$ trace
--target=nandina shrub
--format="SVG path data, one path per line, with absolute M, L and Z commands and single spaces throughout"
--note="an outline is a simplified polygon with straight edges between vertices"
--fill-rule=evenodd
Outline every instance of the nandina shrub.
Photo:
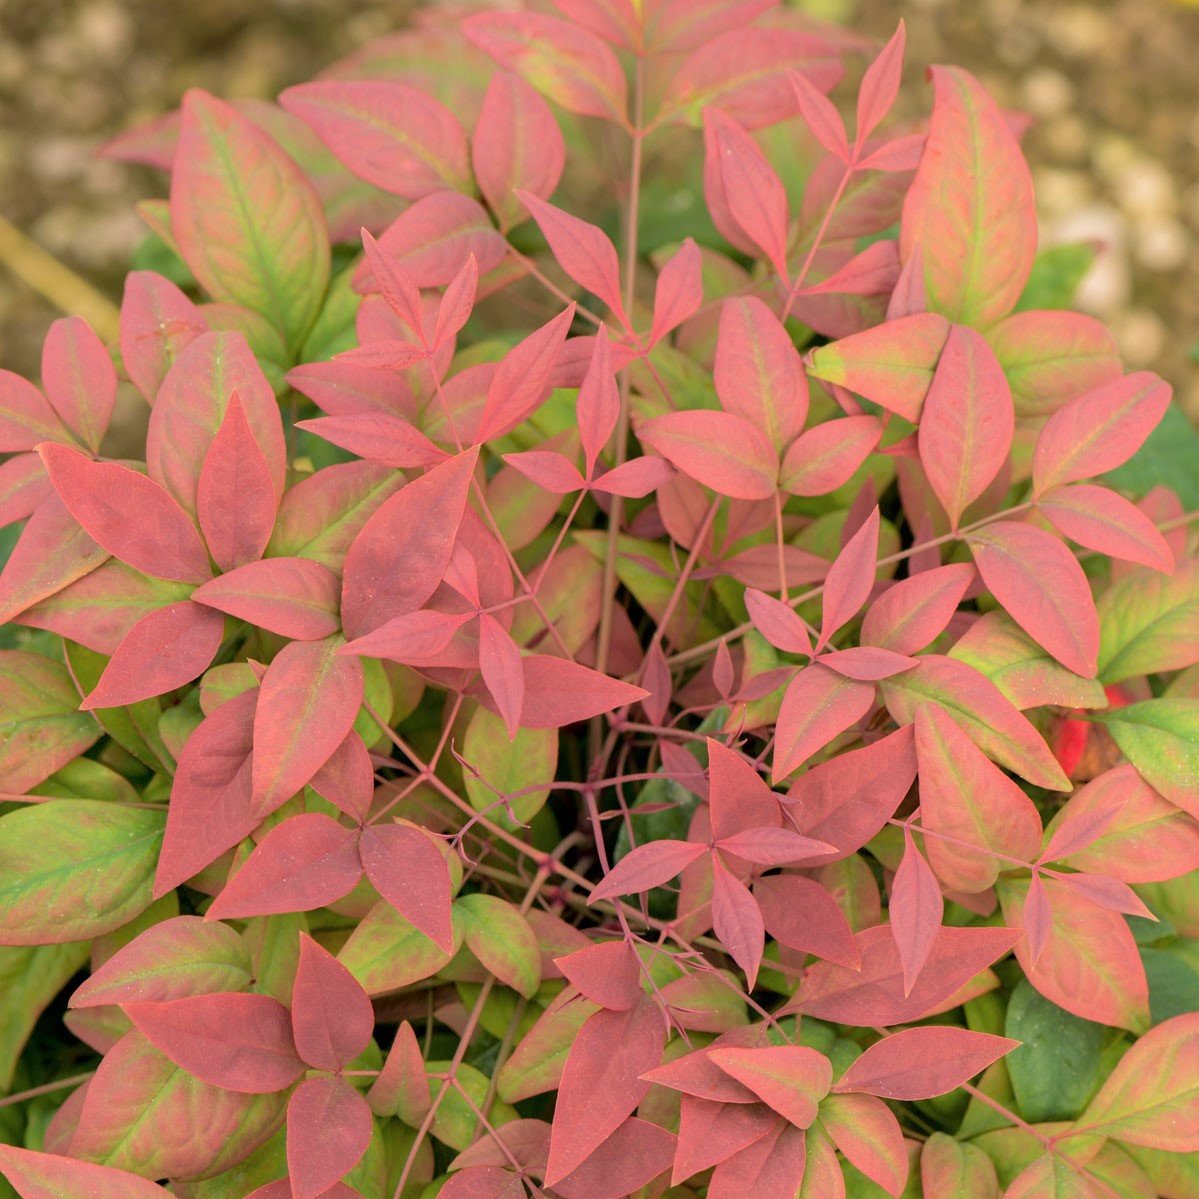
M 73 318 L 48 331 L 40 383 L 0 379 L 0 510 L 20 531 L 4 569 L 0 857 L 0 1172 L 24 1199 L 282 1199 L 699 1197 L 1195 1197 L 1199 1188 L 1199 611 L 1199 562 L 1177 497 L 1124 491 L 1121 472 L 1168 408 L 1170 388 L 1149 372 L 1126 374 L 1104 327 L 1064 308 L 1086 250 L 1037 253 L 1032 188 L 1012 118 L 964 70 L 932 67 L 931 117 L 910 126 L 893 120 L 904 33 L 877 49 L 759 0 L 558 0 L 538 9 L 436 13 L 267 105 L 189 93 L 179 114 L 121 138 L 109 153 L 169 170 L 169 200 L 143 206 L 155 236 L 127 281 L 116 347 Z M 144 462 L 113 460 L 107 431 L 122 379 L 147 413 Z

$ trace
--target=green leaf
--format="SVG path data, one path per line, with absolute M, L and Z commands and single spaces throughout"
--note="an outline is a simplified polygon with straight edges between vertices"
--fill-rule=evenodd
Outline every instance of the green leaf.
M 456 1088 L 448 1088 L 437 1109 L 431 1128 L 432 1134 L 440 1141 L 458 1151 L 464 1150 L 474 1141 L 478 1119 L 477 1111 L 483 1109 L 490 1087 L 490 1079 L 477 1068 L 465 1062 L 458 1064 L 456 1078 L 458 1086 L 470 1097 L 470 1104 Z M 498 1127 L 516 1118 L 518 1113 L 502 1101 L 493 1102 L 488 1118 L 492 1127 Z M 447 1072 L 451 1067 L 450 1061 L 427 1061 L 427 1069 L 430 1075 Z M 430 1098 L 435 1101 L 443 1086 L 443 1079 L 430 1077 L 429 1082 Z
M 100 802 L 63 799 L 27 807 L 0 817 L 0 944 L 21 945 L 55 944 L 86 939 L 121 927 L 152 902 L 152 883 L 165 824 L 165 813 Z
M 1172 576 L 1144 568 L 1123 576 L 1103 594 L 1097 604 L 1100 623 L 1099 679 L 1106 684 L 1116 683 L 1131 677 L 1180 669 L 1199 661 L 1199 559 L 1189 559 L 1179 562 Z
M 1149 983 L 1151 1020 L 1155 1025 L 1179 1015 L 1199 1010 L 1199 953 L 1186 954 L 1171 945 L 1164 948 L 1147 947 L 1140 950 Z
M 463 741 L 462 756 L 478 773 L 478 777 L 464 768 L 464 783 L 468 798 L 476 811 L 487 812 L 491 820 L 510 828 L 514 826 L 508 815 L 509 807 L 517 823 L 527 824 L 545 804 L 550 791 L 549 786 L 518 796 L 505 806 L 502 797 L 537 783 L 554 779 L 557 768 L 559 735 L 557 729 L 520 729 L 514 739 L 510 740 L 503 720 L 486 708 L 479 707 L 471 719 Z
M 1163 485 L 1174 491 L 1187 511 L 1199 506 L 1199 473 L 1194 466 L 1199 459 L 1199 430 L 1180 408 L 1172 405 L 1136 454 L 1126 463 L 1105 476 L 1106 481 L 1120 489 L 1142 496 L 1158 485 Z
M 0 1092 L 9 1092 L 18 1060 L 38 1018 L 60 990 L 88 959 L 89 947 L 86 942 L 30 947 L 0 947 Z
M 1146 781 L 1169 801 L 1195 814 L 1199 812 L 1199 700 L 1179 698 L 1158 698 L 1093 714 L 1089 718 L 1103 722 L 1121 750 Z
M 337 956 L 370 995 L 397 989 L 431 977 L 453 958 L 406 920 L 385 901 L 379 901 L 354 930 Z M 461 937 L 461 921 L 454 920 L 455 943 Z
M 1006 1056 L 1007 1068 L 1022 1116 L 1029 1122 L 1072 1119 L 1081 1113 L 1101 1082 L 1101 1054 L 1107 1034 L 1104 1026 L 1070 1014 L 1040 995 L 1027 980 L 1021 980 L 1013 991 L 1007 1012 L 1003 1035 L 1022 1041 L 1022 1045 Z
M 498 897 L 480 893 L 473 893 L 459 898 L 454 905 L 454 911 L 462 917 L 466 945 L 479 961 L 504 984 L 516 990 L 526 998 L 532 998 L 540 984 L 540 950 L 536 936 L 528 922 L 515 906 Z
M 1050 247 L 1037 253 L 1027 282 L 1016 306 L 1016 311 L 1055 309 L 1067 309 L 1071 307 L 1078 288 L 1096 258 L 1096 246 L 1083 242 Z

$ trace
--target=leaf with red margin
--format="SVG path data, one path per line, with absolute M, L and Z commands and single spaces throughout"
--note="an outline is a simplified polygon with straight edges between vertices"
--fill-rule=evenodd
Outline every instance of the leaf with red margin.
M 639 439 L 671 462 L 678 470 L 721 495 L 744 500 L 770 499 L 776 494 L 779 465 L 777 455 L 764 433 L 744 418 L 727 412 L 694 410 L 666 414 L 644 422 L 637 430 Z
M 780 481 L 782 489 L 798 496 L 813 496 L 826 495 L 848 482 L 877 447 L 883 432 L 882 423 L 874 416 L 858 415 L 828 421 L 804 432 L 789 446 L 782 463 Z
M 1094 1131 L 1120 1141 L 1174 1153 L 1199 1152 L 1199 1093 L 1195 1086 L 1195 1063 L 1199 1048 L 1199 1013 L 1186 1013 L 1163 1022 L 1141 1037 L 1125 1054 L 1085 1110 L 1076 1125 L 1079 1131 Z
M 1053 878 L 1042 879 L 1047 910 L 1044 945 L 1034 961 L 1028 939 L 1020 939 L 1015 948 L 1016 956 L 1033 986 L 1050 1001 L 1081 1018 L 1141 1033 L 1148 1027 L 1148 987 L 1145 972 L 1131 932 L 1122 916 L 1086 901 Z M 1028 915 L 1026 910 L 1028 882 L 1001 878 L 997 888 L 1006 922 L 1015 929 L 1024 926 Z
M 891 320 L 811 351 L 806 358 L 808 375 L 846 388 L 914 423 L 919 422 L 922 406 L 934 376 L 934 371 L 950 331 L 950 323 L 940 314 L 922 312 Z
M 318 1199 L 361 1160 L 372 1138 L 374 1125 L 371 1109 L 361 1094 L 340 1077 L 320 1076 L 306 1079 L 290 1097 L 287 1115 L 287 1159 L 293 1199 Z
M 108 959 L 71 995 L 68 1006 L 74 1010 L 131 1002 L 160 1002 L 192 995 L 239 991 L 250 983 L 253 970 L 250 956 L 240 936 L 227 925 L 206 921 L 198 916 L 178 916 L 149 927 Z
M 824 586 L 822 622 L 818 648 L 826 644 L 831 637 L 858 612 L 867 599 L 874 584 L 877 566 L 880 519 L 879 510 L 875 507 L 842 549 L 828 570 Z
M 50 478 L 64 504 L 87 533 L 116 558 L 154 577 L 200 584 L 212 576 L 207 553 L 193 523 L 162 486 L 131 469 L 118 464 L 92 461 L 80 452 L 48 441 L 38 447 Z
M 805 1129 L 815 1121 L 820 1101 L 828 1094 L 832 1081 L 832 1067 L 827 1057 L 813 1049 L 794 1045 L 753 1048 L 715 1047 L 708 1051 L 708 1057 L 720 1068 L 748 1089 L 796 1128 Z
M 443 579 L 463 515 L 477 457 L 472 449 L 430 470 L 427 474 L 410 482 L 382 504 L 365 523 L 346 552 L 342 592 L 342 619 L 348 637 L 357 637 L 379 627 L 391 618 L 415 611 L 431 596 Z
M 925 1199 L 955 1199 L 959 1196 L 969 1195 L 975 1199 L 1000 1199 L 1000 1189 L 994 1165 L 985 1151 L 967 1142 L 960 1142 L 944 1133 L 937 1132 L 928 1138 L 920 1155 L 921 1179 Z
M 400 1119 L 417 1128 L 432 1106 L 423 1058 L 412 1025 L 406 1020 L 401 1022 L 382 1069 L 367 1093 L 367 1100 L 375 1114 L 384 1117 L 398 1115 Z
M 362 862 L 368 877 L 380 894 L 397 912 L 448 953 L 452 951 L 454 945 L 451 917 L 451 879 L 445 858 L 427 831 L 411 825 L 385 824 L 368 826 L 363 832 L 360 847 Z
M 677 251 L 662 267 L 655 284 L 654 306 L 649 341 L 651 347 L 698 311 L 703 301 L 702 255 L 693 239 L 689 237 L 684 239 Z
M 508 229 L 522 222 L 528 216 L 514 193 L 519 189 L 547 199 L 556 189 L 564 168 L 565 152 L 561 131 L 552 112 L 536 90 L 517 75 L 504 71 L 498 71 L 493 74 L 484 97 L 471 142 L 472 162 L 476 179 L 491 211 L 497 215 L 502 229 Z
M 117 387 L 117 377 L 107 350 L 87 322 L 78 317 L 66 317 L 52 323 L 43 342 L 41 369 L 46 398 L 64 424 L 93 452 L 98 452 L 111 418 Z
M 1089 679 L 1096 674 L 1099 645 L 1099 625 L 1089 583 L 1079 563 L 1059 539 L 1033 525 L 1011 521 L 993 521 L 968 539 L 984 583 L 1016 623 L 1066 668 Z
M 196 1078 L 223 1089 L 248 1094 L 265 1094 L 284 1090 L 303 1074 L 305 1066 L 295 1052 L 288 1009 L 267 995 L 223 993 L 182 998 L 159 1003 L 130 1003 L 123 1008 L 137 1029 L 163 1054 Z
M 942 926 L 923 971 L 909 994 L 905 996 L 901 960 L 890 925 L 877 925 L 856 935 L 862 967 L 858 971 L 830 962 L 817 962 L 808 969 L 791 1007 L 819 1019 L 865 1027 L 909 1023 L 930 1014 L 988 966 L 1022 940 L 1022 929 L 995 927 L 963 928 Z
M 794 1199 L 803 1176 L 806 1159 L 805 1138 L 800 1130 L 780 1124 L 776 1129 L 719 1164 L 713 1174 L 707 1193 L 715 1199 Z
M 788 281 L 787 251 L 789 216 L 786 192 L 779 177 L 758 145 L 734 119 L 718 108 L 708 106 L 703 112 L 707 156 L 713 159 L 712 169 L 719 182 L 724 204 L 729 214 L 745 236 L 763 252 L 782 280 Z
M 649 695 L 644 689 L 623 682 L 566 659 L 544 654 L 528 654 L 523 657 L 525 695 L 520 724 L 522 728 L 542 729 L 563 727 L 639 701 Z
M 624 124 L 626 116 L 627 85 L 623 67 L 611 49 L 586 29 L 555 17 L 529 12 L 489 12 L 468 16 L 460 25 L 467 40 L 487 54 L 502 67 L 512 71 L 567 111 Z
M 1175 559 L 1169 545 L 1151 520 L 1140 508 L 1108 488 L 1084 483 L 1051 489 L 1037 499 L 1037 508 L 1054 526 L 1058 532 L 1085 547 L 1112 557 L 1146 566 L 1168 575 L 1174 571 Z
M 628 328 L 628 318 L 621 299 L 619 262 L 615 248 L 609 238 L 599 227 L 582 220 L 528 192 L 518 190 L 516 194 L 537 223 L 560 267 L 577 284 L 598 297 L 615 315 L 622 325 Z
M 334 1072 L 345 1069 L 370 1043 L 375 1023 L 372 1005 L 365 992 L 345 967 L 307 934 L 300 933 L 299 958 L 295 978 L 291 1011 L 291 1018 L 296 1050 L 306 1063 L 314 1068 Z
M 120 315 L 120 353 L 124 371 L 146 400 L 153 405 L 162 382 L 174 362 L 190 342 L 209 330 L 200 310 L 175 284 L 152 271 L 132 271 L 126 277 Z
M 767 934 L 783 945 L 800 953 L 808 953 L 856 970 L 861 963 L 853 932 L 840 908 L 827 889 L 812 879 L 793 874 L 763 877 L 755 881 L 754 890 Z
M 216 300 L 241 305 L 272 320 L 292 348 L 298 346 L 323 302 L 331 269 L 327 228 L 319 197 L 298 166 L 273 139 L 228 104 L 194 88 L 184 95 L 180 130 L 171 179 L 170 226 L 180 254 L 202 287 Z
M 322 812 L 294 814 L 270 830 L 213 902 L 206 915 L 210 919 L 232 919 L 288 912 L 312 910 L 340 900 L 354 888 L 363 874 L 358 855 L 358 831 L 347 829 Z
M 915 714 L 915 738 L 920 777 L 920 824 L 926 853 L 935 873 L 948 890 L 977 894 L 993 884 L 1000 870 L 1011 865 L 996 854 L 1030 863 L 1037 857 L 1042 837 L 1038 810 L 1022 789 L 985 756 L 940 705 L 928 704 Z
M 178 760 L 167 816 L 166 831 L 156 874 L 154 894 L 157 899 L 190 878 L 254 830 L 260 821 L 251 808 L 251 761 L 254 715 L 259 693 L 255 687 L 221 705 L 199 725 L 188 740 Z
M 952 320 L 983 328 L 1012 312 L 1029 276 L 1036 250 L 1037 230 L 1031 175 L 1014 135 L 997 106 L 973 76 L 961 68 L 934 66 L 928 71 L 934 88 L 934 103 L 928 138 L 917 173 L 905 200 L 900 235 L 901 254 L 906 262 L 916 244 L 921 247 L 928 306 Z
M 0 1171 L 22 1199 L 59 1199 L 67 1195 L 85 1195 L 90 1199 L 165 1199 L 170 1193 L 157 1184 L 125 1171 L 80 1161 L 69 1157 L 37 1152 L 8 1145 L 0 1145 Z
M 357 657 L 338 654 L 338 638 L 328 638 L 322 641 L 290 642 L 274 657 L 263 679 L 254 720 L 253 781 L 254 809 L 261 817 L 274 810 L 302 788 L 336 750 L 352 726 L 362 702 L 364 682 L 363 666 Z
M 555 1184 L 554 1190 L 565 1199 L 618 1199 L 636 1193 L 670 1168 L 677 1143 L 675 1135 L 654 1123 L 631 1116 L 612 1133 L 602 1145 L 576 1169 Z
M 622 940 L 613 940 L 594 944 L 553 960 L 565 978 L 587 998 L 601 1007 L 612 1010 L 628 1010 L 638 1002 L 642 994 L 640 965 L 637 957 L 630 944 Z
M 1134 455 L 1163 417 L 1172 395 L 1170 386 L 1151 372 L 1140 371 L 1112 381 L 1084 394 L 1055 412 L 1040 431 L 1033 456 L 1034 496 L 1039 496 L 1054 487 L 1100 475 L 1121 465 Z
M 982 495 L 1007 461 L 1014 432 L 1014 411 L 1009 386 L 997 358 L 981 335 L 965 325 L 952 325 L 923 406 L 918 439 L 920 458 L 931 487 L 950 518 L 951 527 L 956 530 L 965 509 Z
M 819 1120 L 820 1126 L 849 1161 L 887 1193 L 897 1199 L 905 1189 L 909 1168 L 907 1153 L 901 1129 L 895 1116 L 882 1100 L 871 1095 L 853 1094 L 832 1094 L 822 1103 Z
M 415 88 L 388 79 L 344 81 L 322 80 L 287 88 L 278 99 L 283 108 L 306 121 L 336 157 L 357 176 L 389 192 L 413 201 L 440 190 L 469 191 L 471 175 L 467 135 L 456 116 L 439 101 Z
M 341 624 L 338 615 L 340 584 L 333 572 L 309 559 L 280 557 L 251 562 L 211 580 L 193 592 L 192 599 L 196 602 L 287 638 L 299 640 L 320 640 L 336 632 Z
M 888 1035 L 870 1047 L 853 1062 L 833 1087 L 834 1092 L 865 1093 L 895 1100 L 911 1101 L 931 1098 L 950 1092 L 1022 1043 L 1016 1040 L 949 1026 L 931 1026 L 904 1030 Z
M 777 783 L 786 777 L 836 737 L 858 722 L 873 706 L 875 695 L 874 685 L 846 678 L 817 662 L 800 670 L 788 686 L 781 705 L 776 730 L 776 741 L 771 780 Z
M 765 937 L 763 922 L 756 900 L 743 883 L 727 870 L 717 856 L 712 855 L 713 883 L 711 909 L 713 930 L 723 947 L 746 975 L 748 990 L 753 991 L 763 954 Z
M 219 428 L 205 457 L 198 481 L 196 498 L 199 522 L 212 557 L 224 572 L 260 559 L 269 541 L 277 513 L 278 501 L 269 465 L 255 438 L 236 391 L 230 399 Z
M 892 585 L 869 606 L 863 619 L 861 633 L 862 644 L 885 648 L 903 654 L 913 654 L 927 647 L 948 625 L 976 573 L 968 563 L 954 563 L 919 573 Z
M 748 297 L 726 299 L 721 308 L 714 369 L 715 386 L 723 409 L 750 422 L 768 437 L 778 454 L 801 432 L 807 416 L 809 403 L 808 386 L 798 352 L 776 315 L 758 298 Z
M 139 620 L 118 645 L 95 688 L 85 698 L 79 706 L 85 710 L 125 706 L 172 691 L 189 683 L 204 672 L 217 654 L 223 638 L 224 618 L 217 612 L 188 600 L 162 606 Z
M 905 998 L 910 995 L 932 952 L 940 931 L 944 905 L 939 883 L 915 844 L 910 825 L 904 825 L 904 853 L 892 882 L 889 910 L 890 921 L 902 966 Z
M 563 350 L 575 312 L 574 303 L 527 337 L 506 354 L 496 369 L 487 390 L 486 399 L 474 440 L 480 442 L 500 437 L 528 419 L 547 398 L 553 384 L 553 372 Z
M 637 846 L 617 862 L 593 890 L 588 900 L 589 904 L 619 895 L 644 892 L 665 884 L 709 851 L 705 844 L 663 839 Z
M 1021 1171 L 1004 1192 L 1004 1199 L 1039 1199 L 1050 1195 L 1055 1199 L 1093 1199 L 1096 1193 L 1091 1184 L 1089 1175 L 1083 1173 L 1075 1166 L 1055 1153 L 1046 1152 Z
M 588 1018 L 572 1044 L 558 1090 L 545 1181 L 550 1187 L 571 1174 L 622 1125 L 651 1087 L 640 1076 L 660 1063 L 666 1030 L 661 1014 L 650 997 L 644 997 L 629 1011 L 599 1011 Z

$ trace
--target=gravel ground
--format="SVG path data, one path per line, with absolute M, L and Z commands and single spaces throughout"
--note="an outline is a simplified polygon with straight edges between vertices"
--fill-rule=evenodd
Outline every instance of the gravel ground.
M 1199 368 L 1187 356 L 1199 334 L 1199 6 L 1178 0 L 803 0 L 804 7 L 883 37 L 902 14 L 909 26 L 909 98 L 916 104 L 921 63 L 957 62 L 977 72 L 1003 103 L 1037 118 L 1025 142 L 1037 182 L 1045 242 L 1095 238 L 1105 249 L 1083 288 L 1082 304 L 1112 324 L 1130 367 L 1153 366 L 1171 379 L 1189 410 L 1199 417 Z M 143 231 L 131 204 L 161 189 L 154 174 L 100 161 L 92 153 L 108 136 L 173 106 L 187 86 L 201 86 L 225 96 L 271 95 L 356 46 L 397 26 L 409 4 L 399 0 L 204 0 L 200 5 L 137 0 L 0 0 L 0 213 L 103 292 L 116 297 L 127 257 Z M 0 366 L 35 372 L 41 334 L 56 312 L 0 266 Z

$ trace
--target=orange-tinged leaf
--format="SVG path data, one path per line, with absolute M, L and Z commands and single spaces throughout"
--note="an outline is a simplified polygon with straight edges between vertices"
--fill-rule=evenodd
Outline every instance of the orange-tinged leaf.
M 969 1195 L 973 1199 L 999 1199 L 1000 1191 L 994 1164 L 984 1150 L 967 1142 L 960 1142 L 942 1132 L 936 1132 L 927 1140 L 921 1153 L 921 1180 L 925 1199 L 954 1199 Z
M 827 1097 L 820 1110 L 819 1125 L 848 1160 L 889 1195 L 897 1198 L 903 1192 L 907 1179 L 909 1164 L 901 1129 L 896 1118 L 882 1100 L 872 1095 L 858 1094 L 834 1094 Z
M 926 295 L 930 309 L 960 323 L 985 328 L 1013 310 L 1029 276 L 1036 250 L 1037 227 L 1031 176 L 1016 139 L 996 104 L 973 76 L 961 68 L 934 66 L 929 72 L 934 88 L 934 104 L 928 137 L 916 177 L 905 201 L 900 236 L 901 255 L 906 262 L 918 244 L 922 254 Z

